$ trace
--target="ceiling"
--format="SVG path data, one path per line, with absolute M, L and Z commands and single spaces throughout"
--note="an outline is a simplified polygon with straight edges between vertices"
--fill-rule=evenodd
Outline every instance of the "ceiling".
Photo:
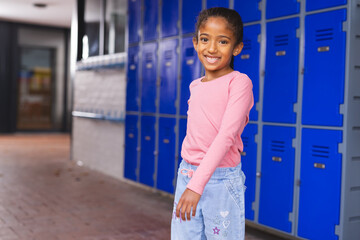
M 70 28 L 71 22 L 71 18 L 75 4 L 76 0 L 0 0 L 0 20 L 4 20 L 18 22 L 43 25 L 50 26 L 63 27 Z M 48 6 L 44 8 L 38 8 L 33 6 L 34 3 L 44 3 Z

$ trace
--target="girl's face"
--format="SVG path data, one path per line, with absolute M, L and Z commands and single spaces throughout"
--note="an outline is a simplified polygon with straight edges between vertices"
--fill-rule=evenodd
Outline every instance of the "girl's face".
M 206 75 L 207 80 L 211 80 L 215 78 L 219 77 L 233 71 L 230 66 L 231 58 L 237 55 L 242 51 L 243 43 L 236 45 L 236 41 L 235 37 L 233 33 L 227 26 L 227 22 L 224 18 L 220 17 L 210 17 L 199 29 L 197 39 L 195 37 L 193 40 L 194 47 L 198 54 L 198 56 L 205 69 Z

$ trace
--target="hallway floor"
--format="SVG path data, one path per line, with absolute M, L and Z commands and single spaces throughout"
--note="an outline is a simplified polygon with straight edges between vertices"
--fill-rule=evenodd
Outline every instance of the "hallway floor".
M 64 134 L 17 134 L 13 135 L 0 135 L 0 240 L 7 240 L 138 240 L 170 240 L 170 222 L 172 206 L 172 199 L 161 195 L 118 180 L 95 171 L 90 170 L 85 167 L 79 167 L 69 160 L 70 142 L 69 136 Z M 246 228 L 246 240 L 273 240 L 281 238 L 259 232 L 250 228 Z

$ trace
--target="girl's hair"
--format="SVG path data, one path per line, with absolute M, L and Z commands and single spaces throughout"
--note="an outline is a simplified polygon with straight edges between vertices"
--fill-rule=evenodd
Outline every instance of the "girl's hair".
M 241 18 L 239 14 L 234 10 L 226 8 L 220 7 L 216 7 L 207 9 L 201 11 L 197 19 L 195 35 L 196 40 L 198 41 L 198 32 L 201 26 L 203 26 L 210 17 L 221 17 L 225 19 L 227 21 L 229 29 L 233 32 L 236 39 L 236 41 L 235 45 L 237 45 L 243 42 L 243 23 Z M 234 66 L 234 56 L 232 56 L 230 66 L 233 70 Z

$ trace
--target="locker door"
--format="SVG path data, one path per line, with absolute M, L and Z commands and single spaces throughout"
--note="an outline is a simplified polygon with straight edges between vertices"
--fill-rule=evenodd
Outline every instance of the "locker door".
M 155 158 L 154 154 L 155 148 L 155 126 L 156 122 L 155 117 L 151 116 L 141 116 L 141 145 L 140 168 L 140 174 L 139 179 L 140 183 L 142 183 L 152 187 L 154 186 L 154 173 L 155 165 L 154 167 Z
M 143 31 L 143 35 L 144 41 L 149 41 L 157 39 L 158 35 L 157 27 L 158 25 L 158 0 L 144 0 L 144 14 Z
M 207 0 L 207 10 L 208 8 L 217 7 L 222 7 L 229 8 L 229 0 Z
M 294 111 L 294 105 L 297 101 L 298 71 L 299 47 L 299 41 L 296 35 L 296 30 L 299 26 L 299 19 L 296 18 L 267 23 L 267 37 L 265 73 L 264 87 L 263 120 L 267 122 L 290 123 L 296 123 L 296 114 Z
M 306 11 L 311 11 L 320 9 L 325 8 L 333 7 L 345 4 L 347 3 L 347 0 L 321 0 L 313 1 L 310 0 L 306 1 Z
M 141 18 L 141 0 L 128 0 L 129 18 L 129 43 L 139 42 L 140 39 L 139 34 Z
M 177 95 L 177 83 L 178 75 L 177 71 L 178 59 L 177 49 L 178 45 L 178 41 L 177 38 L 172 40 L 166 40 L 161 43 L 160 53 L 161 57 L 161 75 L 160 98 L 160 113 L 176 114 L 176 104 L 175 106 Z
M 256 109 L 256 104 L 259 100 L 259 67 L 260 49 L 260 45 L 258 41 L 258 37 L 260 33 L 260 25 L 258 24 L 244 27 L 244 36 L 243 40 L 244 46 L 240 56 L 237 56 L 234 61 L 234 69 L 246 74 L 247 74 L 252 81 L 253 85 L 254 105 L 250 112 L 250 120 L 257 121 L 258 119 L 258 112 Z
M 125 178 L 131 179 L 132 180 L 137 181 L 137 174 L 136 172 L 138 167 L 137 164 L 137 155 L 138 150 L 137 146 L 138 138 L 138 117 L 133 115 L 126 115 L 125 126 L 125 161 L 124 172 Z
M 343 122 L 343 117 L 340 113 L 340 104 L 344 104 L 344 89 L 345 67 L 346 37 L 346 33 L 342 31 L 342 22 L 346 20 L 346 10 L 342 9 L 338 10 L 306 16 L 305 21 L 305 67 L 304 76 L 303 97 L 302 124 L 314 125 L 335 126 L 342 126 Z
M 177 169 L 178 169 L 180 162 L 181 164 L 182 159 L 181 154 L 182 144 L 186 135 L 187 119 L 180 119 L 179 122 L 179 151 L 178 156 L 179 156 L 178 160 L 179 158 Z
M 326 239 L 333 240 L 337 240 L 338 236 L 335 233 L 335 228 L 339 223 L 340 213 L 341 181 L 342 156 L 338 151 L 338 144 L 342 142 L 342 132 L 334 130 L 314 129 L 302 129 L 301 161 L 299 209 L 298 228 L 298 235 L 304 238 L 318 240 Z
M 190 96 L 189 86 L 192 81 L 200 77 L 201 65 L 196 52 L 193 46 L 192 37 L 183 39 L 181 52 L 182 56 L 181 71 L 181 88 L 180 111 L 180 115 L 187 115 L 188 106 L 187 102 Z
M 260 0 L 235 0 L 234 3 L 234 10 L 236 10 L 240 15 L 244 23 L 249 22 L 256 21 L 260 21 L 261 17 L 261 12 L 259 9 L 259 3 L 262 1 Z
M 173 36 L 178 34 L 178 27 L 177 22 L 178 24 L 179 1 L 177 0 L 167 0 L 162 2 L 162 37 L 166 37 Z
M 159 118 L 159 147 L 157 179 L 157 188 L 170 193 L 174 193 L 174 186 L 175 180 L 174 182 L 175 172 L 175 134 L 176 118 Z
M 128 63 L 127 80 L 127 84 L 126 105 L 126 110 L 129 111 L 138 111 L 139 93 L 138 95 L 139 81 L 138 73 L 139 59 L 138 53 L 139 51 L 139 47 L 129 47 L 128 50 Z
M 156 112 L 156 94 L 157 72 L 157 43 L 146 43 L 143 45 L 142 56 L 142 95 L 141 112 Z
M 279 17 L 286 16 L 299 13 L 300 9 L 300 4 L 298 0 L 267 0 L 266 5 L 266 18 L 269 19 Z
M 245 201 L 245 217 L 250 220 L 254 221 L 254 211 L 252 208 L 253 203 L 255 202 L 256 180 L 256 174 L 257 152 L 257 144 L 255 141 L 255 136 L 258 131 L 258 126 L 255 124 L 248 124 L 245 128 L 241 137 L 244 145 L 244 150 L 241 154 L 242 169 L 246 176 L 246 181 L 245 186 L 246 184 Z
M 183 0 L 182 3 L 183 3 L 182 10 L 182 32 L 183 34 L 195 32 L 195 28 L 196 18 L 197 16 L 200 12 L 202 8 L 202 2 L 200 1 L 187 0 Z
M 294 165 L 295 157 L 295 151 L 292 145 L 292 141 L 295 137 L 296 129 L 291 127 L 269 126 L 263 126 L 263 140 L 261 174 L 260 194 L 259 217 L 259 223 L 263 224 L 270 227 L 290 233 L 292 224 L 289 220 L 289 215 L 292 211 L 293 203 Z

